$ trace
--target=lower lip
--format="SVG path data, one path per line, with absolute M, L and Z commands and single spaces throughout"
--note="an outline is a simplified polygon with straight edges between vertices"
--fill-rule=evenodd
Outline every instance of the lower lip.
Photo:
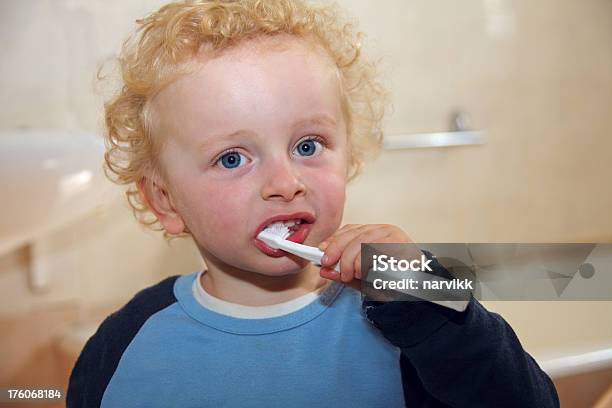
M 297 230 L 291 233 L 286 239 L 286 240 L 302 244 L 307 237 L 313 224 L 301 223 Z M 276 249 L 272 248 L 259 239 L 255 238 L 254 241 L 255 246 L 267 255 L 273 257 L 282 257 L 287 255 L 288 253 L 280 249 Z

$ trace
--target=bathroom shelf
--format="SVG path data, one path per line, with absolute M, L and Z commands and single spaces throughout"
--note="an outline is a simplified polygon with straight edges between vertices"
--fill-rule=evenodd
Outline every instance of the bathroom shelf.
M 476 145 L 480 145 L 484 144 L 484 131 L 458 131 L 442 132 L 426 133 L 408 134 L 392 135 L 385 137 L 383 144 L 384 149 L 388 150 L 403 149 L 433 148 L 442 147 Z
M 441 132 L 406 134 L 391 135 L 384 138 L 383 147 L 388 150 L 403 149 L 437 148 L 444 147 L 478 145 L 484 144 L 485 134 L 484 130 L 472 130 L 470 115 L 462 109 L 458 109 L 451 113 L 449 124 L 449 131 Z

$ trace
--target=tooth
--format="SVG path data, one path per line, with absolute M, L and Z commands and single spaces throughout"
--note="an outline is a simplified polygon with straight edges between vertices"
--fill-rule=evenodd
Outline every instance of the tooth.
M 290 219 L 292 220 L 276 221 L 268 225 L 269 226 L 271 226 L 277 224 L 283 225 L 287 227 L 292 227 L 296 225 L 299 225 L 303 223 L 302 219 Z

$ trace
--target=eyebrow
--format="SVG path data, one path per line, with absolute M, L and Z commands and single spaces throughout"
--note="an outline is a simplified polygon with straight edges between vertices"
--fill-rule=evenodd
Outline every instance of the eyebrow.
M 330 115 L 326 114 L 319 114 L 321 115 L 316 115 L 309 118 L 304 119 L 297 122 L 292 126 L 292 131 L 296 130 L 297 128 L 305 126 L 314 124 L 327 126 L 336 127 L 337 124 L 335 118 Z
M 297 128 L 313 125 L 321 125 L 336 128 L 337 122 L 334 117 L 328 114 L 319 114 L 311 117 L 299 120 L 291 126 L 291 132 L 294 132 Z M 220 134 L 211 136 L 208 140 L 200 145 L 201 148 L 205 148 L 212 142 L 223 139 L 235 139 L 243 136 L 255 134 L 251 131 L 246 129 L 242 129 L 226 134 Z

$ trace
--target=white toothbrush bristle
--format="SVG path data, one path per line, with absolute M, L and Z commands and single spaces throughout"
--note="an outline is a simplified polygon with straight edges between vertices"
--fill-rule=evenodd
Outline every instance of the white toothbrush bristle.
M 288 227 L 282 223 L 280 222 L 276 222 L 274 223 L 269 225 L 263 230 L 269 232 L 284 239 L 291 234 Z

